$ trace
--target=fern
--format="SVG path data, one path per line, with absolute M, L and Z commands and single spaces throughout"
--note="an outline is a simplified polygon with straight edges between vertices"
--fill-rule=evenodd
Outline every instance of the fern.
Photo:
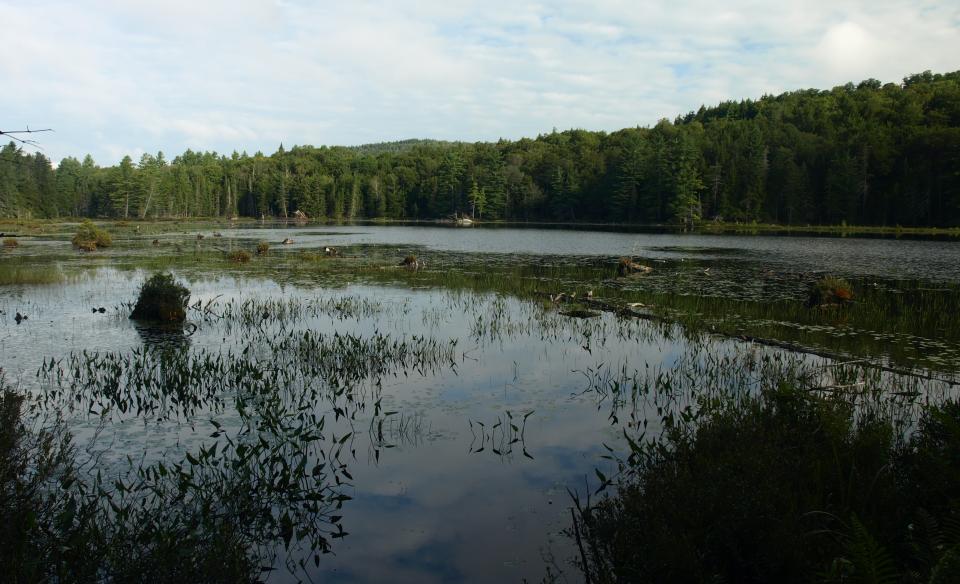
M 960 581 L 960 546 L 955 546 L 945 553 L 933 570 L 928 584 L 955 584 Z
M 870 534 L 866 528 L 854 514 L 851 519 L 851 533 L 845 544 L 846 558 L 850 563 L 851 570 L 850 579 L 851 584 L 897 584 L 899 578 L 894 563 L 889 554 Z

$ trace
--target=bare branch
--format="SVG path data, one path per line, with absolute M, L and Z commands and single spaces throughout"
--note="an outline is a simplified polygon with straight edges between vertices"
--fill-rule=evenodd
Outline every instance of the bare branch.
M 8 136 L 13 140 L 21 143 L 30 146 L 42 149 L 39 143 L 34 140 L 22 138 L 15 135 L 16 134 L 29 134 L 43 132 L 55 131 L 51 128 L 31 130 L 28 125 L 25 130 L 10 130 L 8 131 L 0 130 L 0 136 L 4 135 Z

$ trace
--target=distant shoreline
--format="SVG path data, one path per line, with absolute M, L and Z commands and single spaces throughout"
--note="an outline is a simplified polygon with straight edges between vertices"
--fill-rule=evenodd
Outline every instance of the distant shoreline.
M 293 226 L 407 225 L 428 225 L 467 228 L 495 228 L 500 227 L 578 229 L 586 228 L 619 229 L 650 233 L 664 233 L 762 235 L 777 234 L 845 236 L 875 235 L 896 237 L 909 236 L 960 238 L 960 227 L 918 227 L 851 225 L 788 225 L 767 223 L 703 222 L 688 230 L 674 224 L 644 224 L 605 222 L 568 222 L 499 220 L 489 221 L 477 219 L 470 226 L 458 227 L 452 219 L 369 219 L 359 218 L 350 220 L 316 219 L 301 220 L 279 217 L 268 217 L 264 219 L 241 217 L 234 219 L 219 217 L 193 217 L 188 218 L 155 218 L 139 219 L 91 218 L 97 223 L 121 229 L 138 225 L 150 226 L 179 225 L 241 225 L 286 223 Z M 0 231 L 13 235 L 29 236 L 44 232 L 51 227 L 76 225 L 86 218 L 73 217 L 53 219 L 28 219 L 0 218 Z

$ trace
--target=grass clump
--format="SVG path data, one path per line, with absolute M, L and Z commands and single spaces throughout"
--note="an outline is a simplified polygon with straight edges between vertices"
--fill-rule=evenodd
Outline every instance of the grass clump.
M 256 251 L 258 255 L 264 255 L 269 252 L 270 246 L 267 241 L 260 241 L 257 245 Z
M 17 239 L 12 237 L 10 238 L 5 238 L 3 241 L 3 247 L 8 249 L 12 249 L 18 247 L 19 243 Z
M 111 247 L 112 243 L 112 236 L 105 230 L 98 227 L 90 220 L 84 220 L 79 227 L 72 240 L 72 244 L 82 251 L 94 251 L 99 248 Z
M 810 288 L 808 296 L 807 305 L 811 307 L 842 306 L 849 304 L 854 298 L 852 287 L 845 279 L 829 276 L 820 279 L 813 284 Z
M 592 582 L 908 582 L 960 581 L 960 504 L 960 404 L 952 402 L 924 410 L 916 434 L 905 439 L 888 413 L 876 408 L 858 408 L 849 397 L 820 397 L 789 386 L 756 395 L 718 398 L 701 404 L 703 410 L 682 419 L 664 418 L 664 434 L 652 440 L 629 440 L 632 454 L 620 464 L 624 473 L 615 496 L 579 508 L 574 527 L 583 549 L 581 565 Z
M 190 294 L 189 290 L 175 280 L 171 273 L 156 273 L 143 284 L 136 304 L 130 318 L 136 320 L 158 322 L 183 322 L 186 317 L 186 310 Z
M 252 257 L 250 253 L 245 250 L 236 250 L 231 252 L 227 256 L 228 260 L 238 263 L 244 263 L 249 262 Z

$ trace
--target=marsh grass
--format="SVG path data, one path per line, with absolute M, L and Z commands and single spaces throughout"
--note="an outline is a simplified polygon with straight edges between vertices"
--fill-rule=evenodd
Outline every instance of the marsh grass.
M 16 258 L 0 262 L 0 285 L 8 286 L 17 285 L 46 285 L 62 283 L 67 279 L 58 264 L 37 264 L 22 258 Z

